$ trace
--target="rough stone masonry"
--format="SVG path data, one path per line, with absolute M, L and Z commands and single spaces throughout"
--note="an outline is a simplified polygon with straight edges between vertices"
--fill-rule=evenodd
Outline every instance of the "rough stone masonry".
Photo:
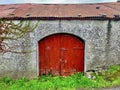
M 53 34 L 59 33 L 63 33 L 75 35 L 84 40 L 85 44 L 84 55 L 84 62 L 85 72 L 89 70 L 93 70 L 97 68 L 98 67 L 102 67 L 111 65 L 120 64 L 120 21 L 110 20 L 40 20 L 40 22 L 36 29 L 32 32 L 25 35 L 24 37 L 17 40 L 11 41 L 9 41 L 9 45 L 14 46 L 14 45 L 18 45 L 20 47 L 14 48 L 15 50 L 20 52 L 25 51 L 32 51 L 28 53 L 16 53 L 8 52 L 4 54 L 0 54 L 0 77 L 7 76 L 14 78 L 20 78 L 24 76 L 28 78 L 34 78 L 38 77 L 39 73 L 38 60 L 39 62 L 38 55 L 38 42 L 45 37 L 46 37 Z M 31 20 L 31 23 L 33 23 L 37 21 L 38 20 Z

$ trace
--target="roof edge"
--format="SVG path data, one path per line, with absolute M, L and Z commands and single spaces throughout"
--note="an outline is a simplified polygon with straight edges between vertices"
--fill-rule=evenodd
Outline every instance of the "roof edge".
M 93 17 L 25 17 L 27 18 L 19 17 L 6 17 L 0 18 L 0 19 L 5 20 L 120 20 L 120 17 L 111 18 L 111 17 L 95 16 Z

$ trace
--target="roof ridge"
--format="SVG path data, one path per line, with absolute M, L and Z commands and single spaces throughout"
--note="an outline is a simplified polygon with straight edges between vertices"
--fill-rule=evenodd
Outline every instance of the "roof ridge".
M 112 3 L 120 3 L 118 2 L 103 2 L 99 3 L 60 3 L 62 4 L 56 3 L 19 3 L 7 4 L 0 4 L 0 6 L 3 5 L 67 5 L 65 4 L 69 5 L 73 5 L 75 4 L 82 5 L 90 5 L 99 4 Z

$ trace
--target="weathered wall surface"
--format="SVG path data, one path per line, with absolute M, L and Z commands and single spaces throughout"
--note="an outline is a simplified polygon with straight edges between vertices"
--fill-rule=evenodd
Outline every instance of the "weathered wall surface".
M 17 47 L 16 50 L 19 51 L 33 51 L 30 53 L 11 53 L 11 52 L 3 54 L 0 54 L 0 77 L 3 76 L 9 76 L 15 78 L 19 78 L 24 76 L 29 78 L 33 78 L 38 76 L 39 69 L 38 68 L 38 60 L 39 62 L 38 55 L 38 42 L 45 37 L 51 35 L 51 34 L 62 33 L 67 33 L 72 34 L 81 38 L 85 41 L 85 51 L 84 49 L 85 55 L 85 59 L 84 57 L 85 63 L 85 71 L 99 67 L 106 66 L 114 64 L 120 64 L 120 21 L 96 20 L 85 20 L 81 21 L 77 20 L 54 20 L 49 21 L 45 20 L 43 21 L 41 20 L 39 25 L 38 26 L 33 32 L 28 34 L 24 36 L 25 37 L 16 41 L 10 42 L 11 45 L 14 45 L 19 44 L 20 47 Z M 35 21 L 30 21 L 33 22 Z
M 108 57 L 106 61 L 108 61 L 108 64 L 112 64 L 110 63 L 115 64 L 120 64 L 120 21 L 111 21 L 111 30 L 109 32 L 108 45 L 108 51 L 105 52 L 107 53 L 108 52 L 107 56 L 108 54 Z

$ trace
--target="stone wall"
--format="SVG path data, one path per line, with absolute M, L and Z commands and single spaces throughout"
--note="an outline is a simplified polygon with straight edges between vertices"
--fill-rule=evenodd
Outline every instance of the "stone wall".
M 84 49 L 85 54 L 84 58 L 85 64 L 85 71 L 89 70 L 94 69 L 97 67 L 99 67 L 111 65 L 116 64 L 120 64 L 120 38 L 120 21 L 102 20 L 40 20 L 40 22 L 37 28 L 32 32 L 26 35 L 22 38 L 17 40 L 18 41 L 12 41 L 8 43 L 13 46 L 17 44 L 20 46 L 15 49 L 17 51 L 32 51 L 28 53 L 15 53 L 9 52 L 4 54 L 0 54 L 0 77 L 7 76 L 14 78 L 20 78 L 24 76 L 28 78 L 34 78 L 38 76 L 39 75 L 38 60 L 39 62 L 38 55 L 38 42 L 45 37 L 51 35 L 51 34 L 62 33 L 66 33 L 74 35 L 79 37 L 85 41 L 85 51 Z M 37 21 L 31 21 L 33 23 Z

